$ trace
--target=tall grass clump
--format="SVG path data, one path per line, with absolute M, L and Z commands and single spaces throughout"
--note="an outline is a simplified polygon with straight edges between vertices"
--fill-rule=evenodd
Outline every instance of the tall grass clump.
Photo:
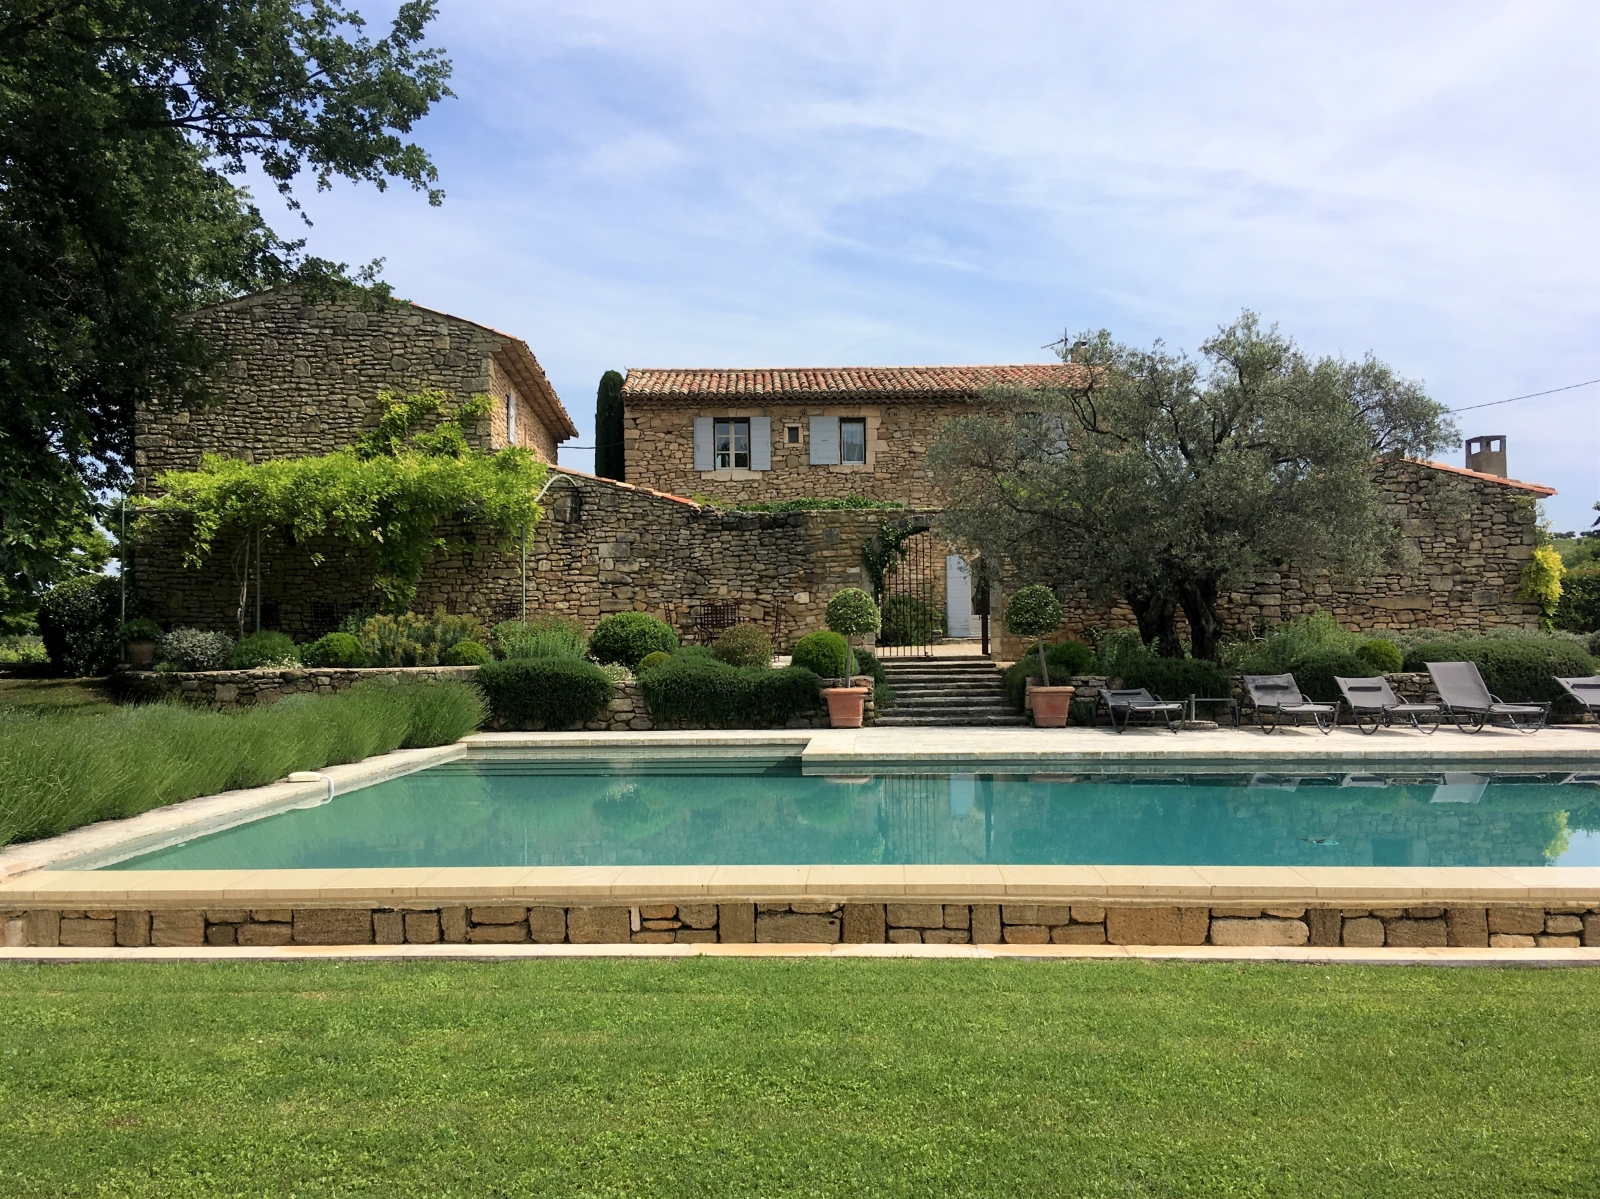
M 444 681 L 386 686 L 365 684 L 331 696 L 292 696 L 272 705 L 229 714 L 168 703 L 124 707 L 108 713 L 6 714 L 9 726 L 0 742 L 0 844 L 54 835 L 98 820 L 121 818 L 195 797 L 272 782 L 296 770 L 314 770 L 395 750 L 448 744 L 476 728 L 486 715 L 482 694 L 471 684 Z

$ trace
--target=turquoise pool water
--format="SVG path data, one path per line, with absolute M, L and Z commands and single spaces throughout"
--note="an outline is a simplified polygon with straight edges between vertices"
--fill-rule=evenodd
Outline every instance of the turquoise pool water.
M 802 775 L 797 760 L 713 762 L 702 760 L 573 764 L 499 760 L 450 763 L 128 860 L 110 868 L 336 868 L 390 866 L 833 863 L 959 863 L 1521 866 L 1600 864 L 1600 775 L 1570 772 L 1324 773 L 900 773 L 854 776 Z

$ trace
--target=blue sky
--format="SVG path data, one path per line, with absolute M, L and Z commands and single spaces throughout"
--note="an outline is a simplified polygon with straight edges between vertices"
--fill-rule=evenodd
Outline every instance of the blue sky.
M 526 0 L 446 0 L 432 39 L 451 53 L 456 93 L 418 128 L 448 196 L 436 210 L 409 192 L 345 186 L 306 198 L 312 251 L 353 263 L 381 256 L 400 295 L 526 337 L 591 445 L 595 384 L 608 367 L 1041 362 L 1062 330 L 1105 326 L 1125 341 L 1191 348 L 1246 305 L 1275 320 L 1313 353 L 1376 354 L 1456 408 L 1600 377 L 1600 4 L 1052 3 L 561 3 Z M 1560 488 L 1548 509 L 1559 529 L 1590 524 L 1600 491 L 1600 386 L 1463 415 L 1464 434 L 1507 433 L 1511 474 Z M 562 461 L 588 470 L 592 454 L 569 450 Z M 371 19 L 393 6 L 355 0 Z

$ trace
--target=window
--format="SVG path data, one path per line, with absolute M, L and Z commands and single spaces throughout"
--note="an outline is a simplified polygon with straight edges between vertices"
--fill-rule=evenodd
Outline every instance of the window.
M 505 398 L 506 406 L 506 418 L 507 438 L 508 444 L 516 445 L 516 399 L 514 394 L 508 392 Z
M 864 418 L 842 418 L 839 422 L 840 454 L 840 462 L 844 464 L 866 464 L 866 423 Z
M 801 441 L 801 427 L 798 425 L 788 425 L 785 429 L 785 440 L 787 445 L 799 445 Z
M 714 424 L 715 469 L 750 469 L 750 422 L 748 418 L 717 419 Z

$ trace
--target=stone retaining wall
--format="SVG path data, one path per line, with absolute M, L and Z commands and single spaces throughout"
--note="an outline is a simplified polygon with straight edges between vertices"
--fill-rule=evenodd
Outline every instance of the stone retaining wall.
M 510 903 L 402 906 L 145 909 L 44 909 L 0 912 L 6 947 L 254 946 L 463 943 L 567 943 L 576 944 L 752 942 L 784 943 L 1067 944 L 1364 947 L 1483 947 L 1512 948 L 1600 946 L 1600 906 L 1445 906 L 1383 908 L 1026 904 L 793 902 L 651 903 L 632 906 L 538 906 Z

